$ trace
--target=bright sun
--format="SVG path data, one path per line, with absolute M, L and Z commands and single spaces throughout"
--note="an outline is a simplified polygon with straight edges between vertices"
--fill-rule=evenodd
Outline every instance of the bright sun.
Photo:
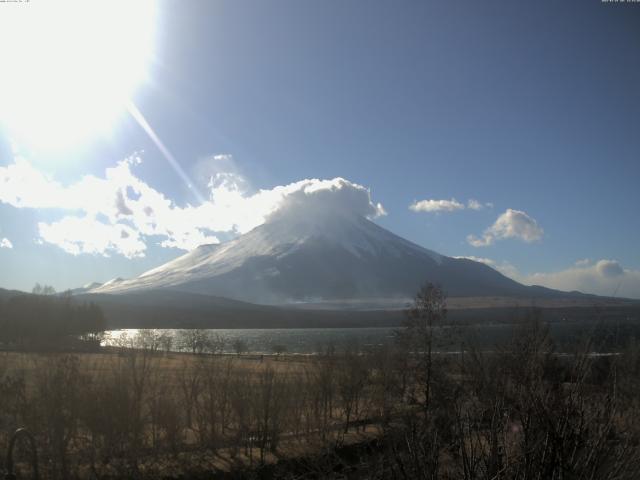
M 101 134 L 108 134 L 117 118 L 122 115 L 135 88 L 146 78 L 155 40 L 156 6 L 153 0 L 32 0 L 26 3 L 3 3 L 0 17 L 0 122 L 14 140 L 38 149 L 63 148 L 73 146 Z

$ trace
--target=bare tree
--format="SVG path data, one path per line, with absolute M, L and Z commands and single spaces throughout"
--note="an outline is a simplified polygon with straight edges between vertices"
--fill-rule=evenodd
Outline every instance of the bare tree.
M 341 408 L 344 420 L 344 433 L 348 432 L 352 419 L 358 420 L 363 392 L 369 380 L 369 370 L 365 362 L 368 360 L 354 351 L 348 350 L 340 360 L 340 368 L 337 369 L 336 376 L 337 390 L 340 396 Z
M 232 346 L 238 357 L 244 353 L 247 352 L 248 348 L 246 341 L 240 338 L 236 338 L 232 343 Z
M 208 336 L 206 331 L 199 329 L 187 329 L 178 331 L 177 338 L 178 345 L 183 349 L 189 351 L 194 354 L 200 354 L 207 350 L 208 346 Z
M 407 339 L 407 345 L 413 349 L 413 354 L 418 357 L 417 382 L 422 388 L 422 399 L 425 418 L 428 414 L 432 391 L 433 371 L 433 355 L 436 327 L 444 321 L 447 315 L 446 302 L 446 295 L 440 286 L 426 282 L 415 296 L 414 302 L 408 311 L 403 334 Z

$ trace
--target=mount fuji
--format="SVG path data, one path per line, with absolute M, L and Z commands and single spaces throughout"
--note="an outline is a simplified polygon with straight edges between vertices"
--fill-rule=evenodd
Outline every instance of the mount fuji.
M 319 208 L 311 215 L 300 216 L 286 210 L 270 217 L 263 224 L 227 243 L 201 246 L 178 258 L 130 280 L 117 279 L 93 289 L 91 293 L 120 294 L 162 289 L 217 296 L 254 303 L 277 305 L 299 303 L 358 301 L 362 302 L 411 298 L 425 281 L 440 283 L 451 297 L 472 297 L 506 296 L 539 297 L 555 296 L 563 293 L 539 287 L 528 287 L 508 278 L 485 264 L 466 259 L 447 257 L 403 239 L 355 212 L 342 212 L 329 208 Z

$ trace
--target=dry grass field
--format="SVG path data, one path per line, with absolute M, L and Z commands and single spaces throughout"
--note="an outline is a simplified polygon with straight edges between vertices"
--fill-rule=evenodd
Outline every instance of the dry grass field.
M 519 331 L 510 344 L 491 352 L 470 348 L 455 356 L 432 353 L 435 338 L 429 321 L 410 325 L 396 344 L 365 351 L 330 351 L 317 355 L 227 355 L 167 353 L 155 348 L 108 348 L 96 353 L 38 353 L 4 352 L 0 354 L 0 451 L 6 450 L 11 430 L 25 426 L 34 434 L 39 453 L 41 479 L 188 478 L 439 478 L 468 480 L 498 478 L 512 479 L 553 478 L 636 479 L 640 470 L 640 349 L 633 341 L 617 356 L 591 355 L 594 339 L 587 339 L 570 354 L 557 355 L 547 325 L 534 320 Z M 23 445 L 16 452 L 23 477 L 29 472 L 26 451 Z
M 272 463 L 282 459 L 312 455 L 327 447 L 364 441 L 380 433 L 379 427 L 365 419 L 380 416 L 373 406 L 372 392 L 366 393 L 370 371 L 364 364 L 364 357 L 353 355 L 350 359 L 334 357 L 221 355 L 172 353 L 135 349 L 112 349 L 108 352 L 72 354 L 3 352 L 0 356 L 0 416 L 4 433 L 25 425 L 38 439 L 41 459 L 46 459 L 45 478 L 83 478 L 90 474 L 99 478 L 128 477 L 154 478 L 158 475 L 176 475 L 186 470 L 227 471 Z M 5 433 L 0 435 L 0 448 L 6 448 L 9 439 Z M 347 382 L 347 372 L 354 377 Z

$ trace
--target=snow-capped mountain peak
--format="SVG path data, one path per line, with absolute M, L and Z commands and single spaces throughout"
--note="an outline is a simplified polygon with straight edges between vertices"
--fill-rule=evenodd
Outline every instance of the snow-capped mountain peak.
M 413 295 L 422 282 L 427 280 L 441 282 L 452 292 L 473 295 L 489 290 L 492 294 L 515 290 L 522 286 L 484 265 L 474 262 L 446 257 L 401 238 L 362 216 L 352 213 L 320 211 L 313 216 L 279 214 L 247 233 L 226 243 L 214 245 L 203 245 L 186 254 L 130 280 L 115 279 L 91 291 L 95 293 L 116 293 L 140 290 L 164 288 L 222 296 L 259 303 L 284 303 L 309 299 L 322 300 L 352 298 L 405 297 Z

